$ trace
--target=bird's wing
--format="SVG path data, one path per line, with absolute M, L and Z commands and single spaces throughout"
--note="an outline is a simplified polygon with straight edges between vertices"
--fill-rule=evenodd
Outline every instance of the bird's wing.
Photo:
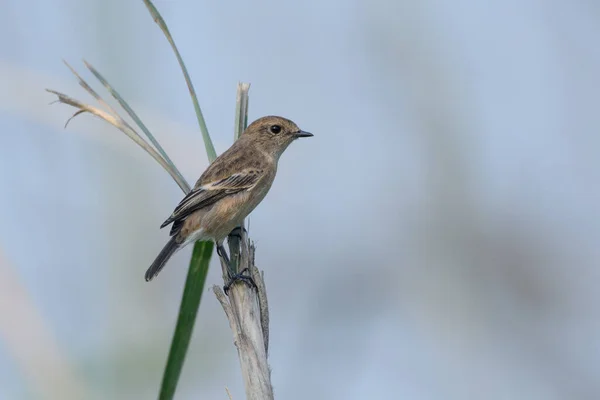
M 184 219 L 197 210 L 207 207 L 228 196 L 244 191 L 252 189 L 257 183 L 263 175 L 263 171 L 256 169 L 247 169 L 240 172 L 212 182 L 206 182 L 196 187 L 186 195 L 175 209 L 172 214 L 161 226 L 162 228 L 175 221 L 171 234 L 179 230 L 174 225 L 180 226 Z

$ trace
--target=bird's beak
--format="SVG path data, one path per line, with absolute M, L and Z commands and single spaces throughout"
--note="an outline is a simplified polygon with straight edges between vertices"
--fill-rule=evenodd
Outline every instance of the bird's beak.
M 309 137 L 315 136 L 313 134 L 305 131 L 299 130 L 301 131 L 296 132 L 295 135 L 296 138 Z

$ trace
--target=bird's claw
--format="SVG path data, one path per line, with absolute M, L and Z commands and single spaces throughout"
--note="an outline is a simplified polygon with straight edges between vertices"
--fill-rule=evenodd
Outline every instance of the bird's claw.
M 245 283 L 258 291 L 258 288 L 252 277 L 247 275 L 244 275 L 245 272 L 249 272 L 249 268 L 245 268 L 239 273 L 229 277 L 231 278 L 230 279 L 228 283 L 223 287 L 224 291 L 225 294 L 228 295 L 229 290 L 234 283 L 238 281 L 241 281 Z

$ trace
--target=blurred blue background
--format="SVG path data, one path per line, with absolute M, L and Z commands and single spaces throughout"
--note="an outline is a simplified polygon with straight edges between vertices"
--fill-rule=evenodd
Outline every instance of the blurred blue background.
M 232 142 L 236 83 L 251 82 L 250 120 L 272 113 L 289 117 L 316 137 L 294 143 L 281 159 L 278 177 L 269 195 L 250 217 L 250 232 L 257 245 L 257 264 L 265 273 L 270 298 L 272 379 L 278 399 L 600 399 L 600 272 L 600 91 L 600 5 L 593 1 L 404 1 L 382 0 L 274 2 L 156 0 L 192 76 L 217 152 L 223 152 Z M 119 131 L 90 115 L 77 117 L 65 131 L 62 127 L 74 109 L 55 103 L 45 88 L 55 89 L 94 104 L 60 60 L 66 59 L 95 84 L 79 60 L 89 60 L 133 106 L 192 183 L 208 164 L 185 83 L 169 46 L 141 1 L 1 0 L 0 17 L 0 399 L 155 399 L 180 303 L 190 249 L 178 253 L 158 279 L 147 284 L 142 276 L 169 236 L 158 228 L 183 195 L 163 170 Z M 228 321 L 211 291 L 204 296 L 176 399 L 226 399 L 225 386 L 237 400 L 245 395 Z M 220 269 L 214 259 L 207 284 L 222 284 Z

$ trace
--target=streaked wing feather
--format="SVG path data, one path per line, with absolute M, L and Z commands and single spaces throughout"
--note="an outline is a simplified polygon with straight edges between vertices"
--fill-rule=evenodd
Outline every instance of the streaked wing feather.
M 181 228 L 184 219 L 197 210 L 210 206 L 225 197 L 254 187 L 262 175 L 260 170 L 246 170 L 214 182 L 206 183 L 193 189 L 191 192 L 186 195 L 175 209 L 172 214 L 161 226 L 161 229 L 173 222 L 175 222 L 171 230 L 171 235 L 178 233 Z

